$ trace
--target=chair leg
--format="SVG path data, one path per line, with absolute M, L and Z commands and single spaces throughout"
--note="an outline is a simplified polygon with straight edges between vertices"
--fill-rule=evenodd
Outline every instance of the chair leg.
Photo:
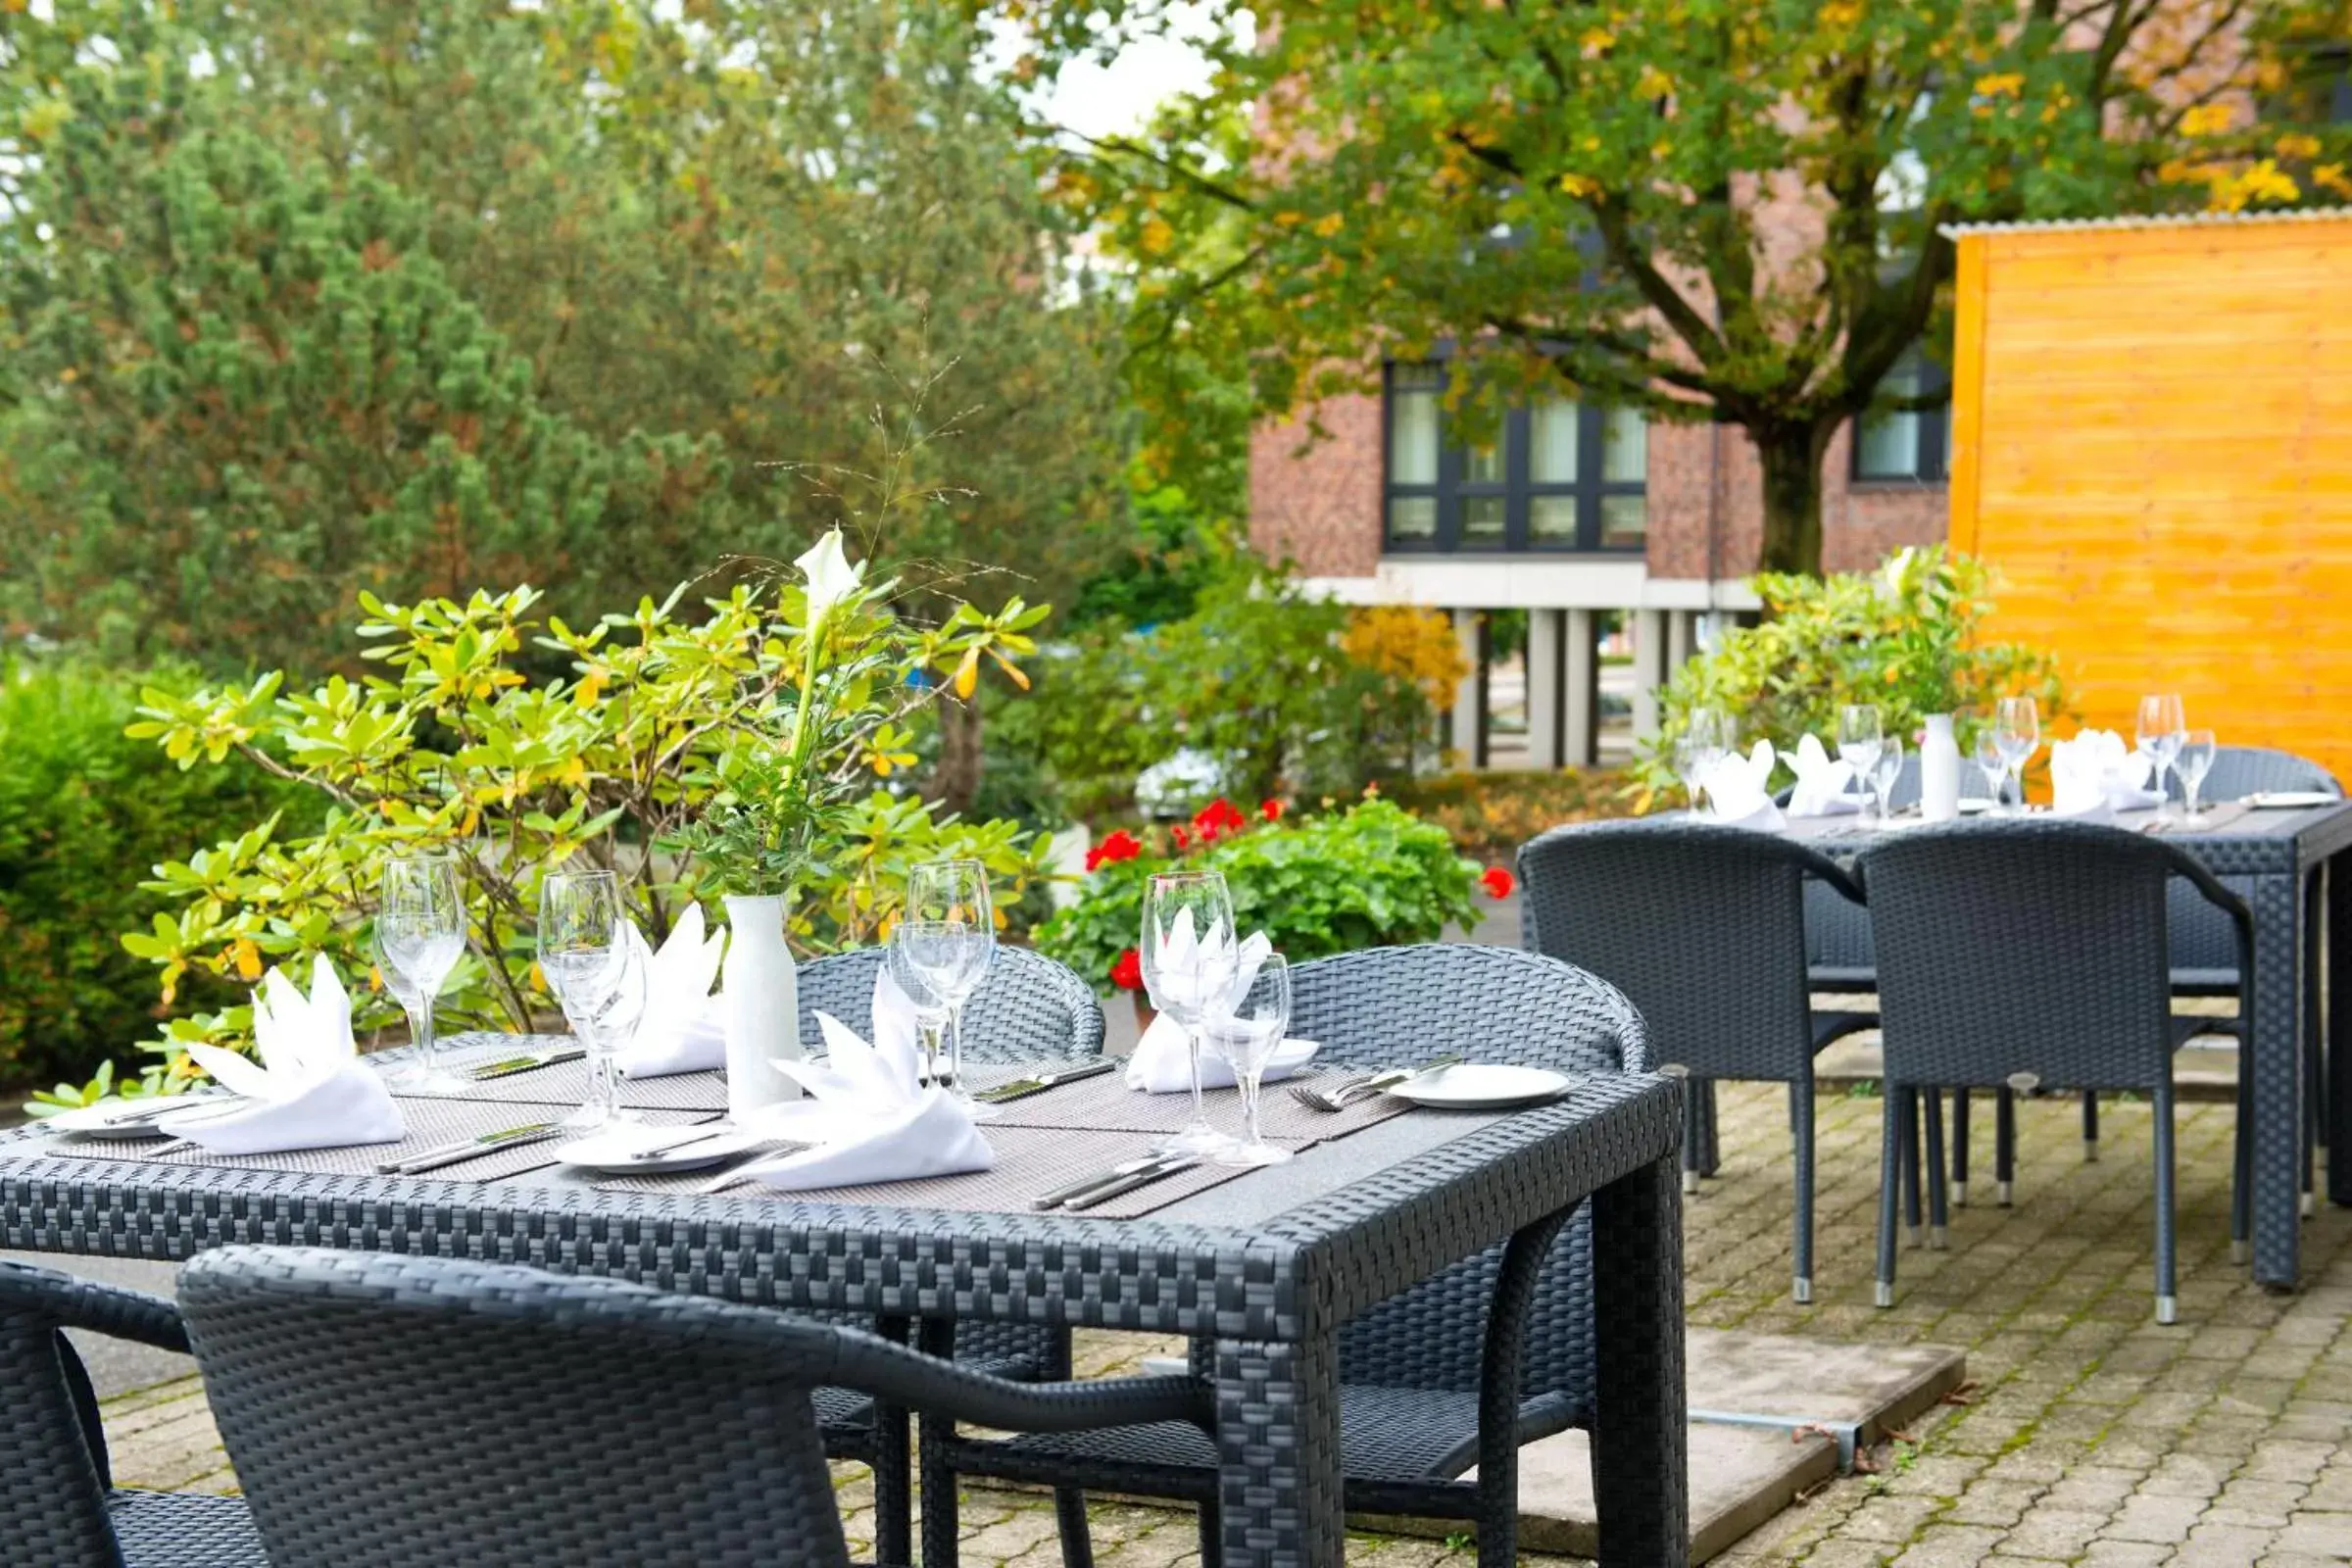
M 1895 1233 L 1901 1162 L 1899 1152 L 1901 1092 L 1891 1084 L 1884 1086 L 1882 1111 L 1882 1185 L 1877 1242 L 1875 1303 L 1881 1308 L 1892 1306 L 1896 1262 Z
M 1896 1112 L 1900 1128 L 1901 1188 L 1904 1208 L 1905 1246 L 1915 1250 L 1923 1245 L 1923 1225 L 1919 1103 L 1918 1091 L 1906 1088 L 1899 1097 Z
M 1954 1207 L 1966 1207 L 1969 1173 L 1970 1106 L 1970 1092 L 1964 1087 L 1953 1090 L 1951 1112 L 1951 1166 L 1950 1200 Z
M 1684 1078 L 1683 1118 L 1684 1139 L 1681 1153 L 1682 1190 L 1687 1196 L 1698 1193 L 1703 1160 L 1703 1111 L 1700 1103 L 1704 1081 L 1693 1076 Z
M 1223 1560 L 1220 1501 L 1212 1495 L 1200 1505 L 1198 1516 L 1199 1544 L 1203 1568 Z
M 1703 1104 L 1703 1155 L 1701 1170 L 1702 1176 L 1713 1177 L 1718 1173 L 1721 1161 L 1717 1084 L 1712 1078 L 1702 1081 L 1701 1097 Z
M 1054 1492 L 1058 1535 L 1064 1568 L 1094 1568 L 1091 1541 L 1091 1526 L 1087 1515 L 1084 1491 L 1073 1487 L 1058 1487 Z
M 1788 1086 L 1795 1165 L 1792 1299 L 1801 1305 L 1812 1301 L 1815 1150 L 1813 1087 L 1809 1080 Z
M 907 1564 L 914 1561 L 914 1526 L 912 1521 L 914 1469 L 910 1452 L 910 1415 L 905 1408 L 876 1401 L 873 1407 L 874 1437 L 872 1475 L 875 1497 L 875 1553 L 879 1564 Z M 878 1335 L 902 1345 L 908 1343 L 910 1325 L 906 1318 L 884 1317 L 874 1325 Z M 930 1348 L 929 1324 L 925 1324 L 924 1348 Z
M 1995 1093 L 1995 1130 L 1996 1199 L 1999 1206 L 2006 1207 L 2013 1204 L 2016 1129 L 2014 1091 L 2004 1086 Z
M 2099 1117 L 2097 1098 L 2094 1092 L 2084 1091 L 2082 1097 L 2082 1158 L 2085 1163 L 2097 1162 L 2099 1155 Z
M 916 1449 L 919 1469 L 921 1564 L 926 1568 L 957 1568 L 959 1549 L 959 1513 L 956 1480 L 948 1450 L 956 1430 L 952 1419 L 926 1414 L 918 1418 Z M 925 1318 L 918 1328 L 917 1346 L 927 1353 L 952 1361 L 954 1353 L 954 1324 Z M 876 1554 L 878 1564 L 909 1563 L 911 1556 L 895 1556 L 881 1543 L 882 1530 L 878 1521 Z M 877 1465 L 877 1507 L 879 1511 L 881 1470 Z M 904 1516 L 897 1527 L 904 1532 L 908 1528 Z
M 1926 1152 L 1923 1167 L 1928 1191 L 1928 1245 L 1931 1250 L 1940 1250 L 1946 1248 L 1947 1226 L 1942 1101 L 1942 1090 L 1931 1089 L 1925 1092 L 1923 1108 Z
M 2177 1322 L 2175 1149 L 2174 1097 L 2168 1069 L 2166 1078 L 2155 1086 L 2152 1093 L 2155 1152 L 2154 1191 L 2156 1233 L 2156 1319 L 2159 1324 L 2169 1325 Z
M 2248 1083 L 2241 1063 L 2235 1099 L 2233 1137 L 2233 1171 L 2231 1195 L 2231 1258 L 2234 1263 L 2243 1264 L 2249 1260 L 2251 1170 L 2252 1152 Z

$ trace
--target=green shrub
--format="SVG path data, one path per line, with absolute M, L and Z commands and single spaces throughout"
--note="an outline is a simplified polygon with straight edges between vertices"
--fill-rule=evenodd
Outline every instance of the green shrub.
M 1662 723 L 1631 770 L 1640 789 L 1651 794 L 1674 787 L 1673 747 L 1694 710 L 1713 709 L 1732 715 L 1742 748 L 1761 738 L 1790 748 L 1807 731 L 1835 743 L 1839 706 L 1866 703 L 1880 707 L 1884 731 L 1910 739 L 1926 714 L 1954 712 L 1963 753 L 2000 696 L 2035 696 L 2045 725 L 2067 710 L 2054 657 L 2023 645 L 1985 642 L 1978 634 L 1996 583 L 1986 564 L 1939 547 L 1897 552 L 1876 574 L 1760 575 L 1752 582 L 1764 609 L 1760 624 L 1730 631 L 1712 652 L 1681 666 L 1662 693 Z
M 1448 923 L 1468 924 L 1477 918 L 1471 891 L 1480 868 L 1457 856 L 1446 832 L 1376 796 L 1338 811 L 1289 816 L 1271 802 L 1247 815 L 1220 798 L 1187 824 L 1108 835 L 1094 850 L 1080 899 L 1038 930 L 1035 945 L 1106 991 L 1134 981 L 1113 976 L 1140 937 L 1144 896 L 1153 873 L 1182 866 L 1220 870 L 1229 883 L 1240 932 L 1265 931 L 1277 950 L 1296 962 L 1370 947 L 1436 941 Z
M 294 792 L 247 762 L 185 773 L 154 747 L 122 735 L 137 707 L 140 678 L 74 662 L 0 662 L 0 1083 L 86 1075 L 106 1057 L 153 1031 L 159 1014 L 152 966 L 122 950 L 119 933 L 147 925 L 169 901 L 139 886 L 154 864 L 287 808 Z M 230 988 L 217 983 L 192 999 L 201 1004 L 226 1002 Z M 181 676 L 147 675 L 145 684 L 174 686 Z

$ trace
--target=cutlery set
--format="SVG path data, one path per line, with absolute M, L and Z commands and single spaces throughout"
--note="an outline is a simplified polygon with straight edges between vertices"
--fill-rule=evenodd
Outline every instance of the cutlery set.
M 1298 1102 L 1318 1111 L 1334 1113 L 1344 1110 L 1356 1102 L 1374 1095 L 1386 1093 L 1412 1081 L 1460 1062 L 1460 1056 L 1447 1055 L 1434 1058 L 1420 1067 L 1392 1069 L 1352 1078 L 1327 1088 L 1309 1084 L 1293 1085 L 1291 1097 Z

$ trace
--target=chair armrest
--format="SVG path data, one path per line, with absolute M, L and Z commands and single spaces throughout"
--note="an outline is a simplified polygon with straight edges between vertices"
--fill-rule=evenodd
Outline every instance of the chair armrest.
M 847 1330 L 840 1335 L 839 1356 L 826 1383 L 865 1393 L 875 1397 L 968 1423 L 1006 1431 L 1063 1432 L 1179 1420 L 1206 1429 L 1214 1424 L 1213 1394 L 1201 1379 L 1189 1375 L 1039 1383 L 1015 1382 Z
M 1808 876 L 1831 889 L 1855 906 L 1866 906 L 1867 899 L 1859 861 L 1852 873 L 1829 857 L 1804 845 L 1791 843 L 1788 847 L 1792 853 L 1792 858 L 1799 860 Z
M 0 1261 L 0 1313 L 14 1313 L 43 1319 L 59 1327 L 80 1329 L 185 1354 L 190 1348 L 178 1309 L 169 1300 L 145 1293 L 82 1279 L 55 1270 L 10 1261 Z

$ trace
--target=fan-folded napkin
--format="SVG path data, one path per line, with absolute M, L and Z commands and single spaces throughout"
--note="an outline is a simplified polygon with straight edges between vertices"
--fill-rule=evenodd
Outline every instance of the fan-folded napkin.
M 1782 754 L 1797 777 L 1787 813 L 1793 817 L 1813 817 L 1858 813 L 1861 802 L 1848 790 L 1855 777 L 1853 767 L 1842 759 L 1831 757 L 1823 743 L 1814 735 L 1808 732 L 1801 737 L 1793 753 Z
M 1189 910 L 1181 910 L 1170 927 L 1169 956 L 1163 966 L 1163 986 L 1193 972 L 1202 977 L 1229 976 L 1229 995 L 1245 995 L 1272 950 L 1269 938 L 1260 931 L 1233 947 L 1231 936 L 1221 928 L 1199 946 L 1198 968 L 1188 968 L 1193 937 Z M 1139 1041 L 1124 1069 L 1124 1080 L 1130 1089 L 1150 1093 L 1189 1091 L 1192 1082 L 1188 1032 L 1172 1015 L 1162 1012 Z M 1236 1081 L 1231 1064 L 1204 1047 L 1201 1061 L 1202 1087 L 1232 1087 Z
M 280 968 L 271 968 L 254 995 L 253 1017 L 258 1062 L 221 1048 L 191 1044 L 189 1054 L 226 1089 L 251 1102 L 246 1108 L 221 1116 L 203 1103 L 199 1114 L 173 1119 L 165 1129 L 218 1154 L 251 1154 L 397 1142 L 406 1135 L 403 1115 L 380 1075 L 361 1062 L 351 1023 L 352 1003 L 325 955 L 316 957 L 311 994 L 306 998 Z
M 2108 730 L 2082 730 L 2071 740 L 2052 742 L 2050 763 L 2053 788 L 2053 813 L 2063 817 L 2097 820 L 2121 811 L 2148 808 L 2162 805 L 2163 793 L 2146 787 L 2149 760 L 2128 750 L 2120 735 Z
M 1746 756 L 1732 751 L 1709 765 L 1700 781 L 1708 796 L 1711 815 L 1717 821 L 1770 831 L 1785 827 L 1785 818 L 1768 791 L 1768 782 L 1778 758 L 1769 740 L 1758 740 Z
M 634 1037 L 621 1055 L 620 1068 L 627 1077 L 642 1079 L 720 1068 L 724 1066 L 725 1025 L 720 1001 L 711 995 L 725 946 L 724 933 L 707 933 L 701 906 L 690 904 L 649 962 L 646 1004 Z

